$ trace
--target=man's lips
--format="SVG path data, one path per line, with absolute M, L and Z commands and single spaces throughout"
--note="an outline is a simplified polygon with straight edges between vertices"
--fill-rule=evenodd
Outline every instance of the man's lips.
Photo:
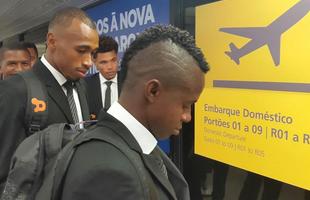
M 117 73 L 115 72 L 109 72 L 106 74 L 111 75 L 113 75 Z
M 77 71 L 83 74 L 86 74 L 87 72 L 87 70 L 84 70 L 81 69 L 77 70 Z

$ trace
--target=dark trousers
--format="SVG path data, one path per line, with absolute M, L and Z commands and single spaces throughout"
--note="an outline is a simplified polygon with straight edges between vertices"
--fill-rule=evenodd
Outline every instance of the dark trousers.
M 195 156 L 190 159 L 185 163 L 184 168 L 184 175 L 189 185 L 191 199 L 196 200 L 202 200 L 203 198 L 201 191 L 202 182 L 205 181 L 206 173 L 213 171 L 214 175 L 213 176 L 213 187 L 212 200 L 222 200 L 225 195 L 225 188 L 229 165 L 213 160 L 199 156 Z
M 310 200 L 310 191 L 306 190 L 305 191 L 305 198 L 304 199 L 306 200 Z
M 202 182 L 205 178 L 206 177 L 206 173 L 210 171 L 210 164 L 206 158 L 200 156 L 194 155 L 190 156 L 192 157 L 186 159 L 184 163 L 184 175 L 186 180 L 187 180 L 189 187 L 191 199 L 196 200 L 203 200 L 203 195 L 202 197 L 201 190 Z
M 263 189 L 262 200 L 277 200 L 279 197 L 282 185 L 282 182 L 277 181 L 260 175 L 249 172 L 245 180 L 243 187 L 239 196 L 239 200 L 257 200 L 262 183 L 263 183 Z
M 229 165 L 220 162 L 214 161 L 213 162 L 213 173 L 214 171 L 213 180 L 213 188 L 212 199 L 215 200 L 220 200 L 224 199 L 226 186 L 226 182 L 229 168 Z

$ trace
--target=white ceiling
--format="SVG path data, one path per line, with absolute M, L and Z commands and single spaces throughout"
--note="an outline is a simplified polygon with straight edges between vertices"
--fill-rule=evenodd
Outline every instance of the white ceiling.
M 82 8 L 93 3 L 99 0 L 0 0 L 0 42 L 8 38 L 40 25 L 48 21 L 55 12 L 60 9 L 67 6 L 73 6 L 77 7 Z

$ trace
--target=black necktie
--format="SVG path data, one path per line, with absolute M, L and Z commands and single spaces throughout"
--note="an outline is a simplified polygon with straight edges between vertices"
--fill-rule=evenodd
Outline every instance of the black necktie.
M 106 81 L 105 83 L 107 87 L 106 90 L 105 95 L 104 110 L 108 110 L 111 105 L 111 87 L 112 81 Z
M 67 81 L 64 85 L 65 89 L 66 87 L 67 93 L 67 97 L 71 112 L 74 123 L 78 123 L 79 121 L 77 110 L 73 95 L 73 89 L 75 86 L 74 82 L 70 81 Z
M 159 150 L 157 148 L 159 147 L 155 147 L 155 148 L 151 153 L 154 157 L 156 159 L 156 163 L 157 163 L 159 168 L 166 178 L 168 178 L 167 170 L 162 158 L 161 157 Z

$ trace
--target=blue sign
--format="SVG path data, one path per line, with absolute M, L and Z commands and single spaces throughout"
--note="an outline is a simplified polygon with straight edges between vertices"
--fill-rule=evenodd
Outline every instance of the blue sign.
M 98 33 L 101 35 L 103 34 L 108 35 L 112 37 L 118 42 L 119 46 L 119 61 L 122 58 L 124 51 L 128 48 L 130 44 L 137 36 L 141 32 L 147 28 L 153 26 L 157 24 L 170 24 L 169 0 L 132 0 L 128 1 L 118 0 L 112 0 L 87 10 L 86 11 L 88 14 L 94 21 L 96 25 Z
M 139 34 L 140 33 L 147 28 L 153 26 L 157 24 L 170 24 L 170 7 L 169 0 L 132 0 L 128 1 L 120 0 L 112 0 L 86 10 L 87 14 L 93 19 L 96 25 L 98 33 L 111 36 L 116 40 L 119 46 L 118 56 L 120 61 L 125 51 L 129 46 L 132 41 L 134 41 Z M 170 140 L 164 140 L 159 142 L 160 147 L 166 152 L 170 153 Z M 88 72 L 91 74 L 96 73 L 95 66 Z

